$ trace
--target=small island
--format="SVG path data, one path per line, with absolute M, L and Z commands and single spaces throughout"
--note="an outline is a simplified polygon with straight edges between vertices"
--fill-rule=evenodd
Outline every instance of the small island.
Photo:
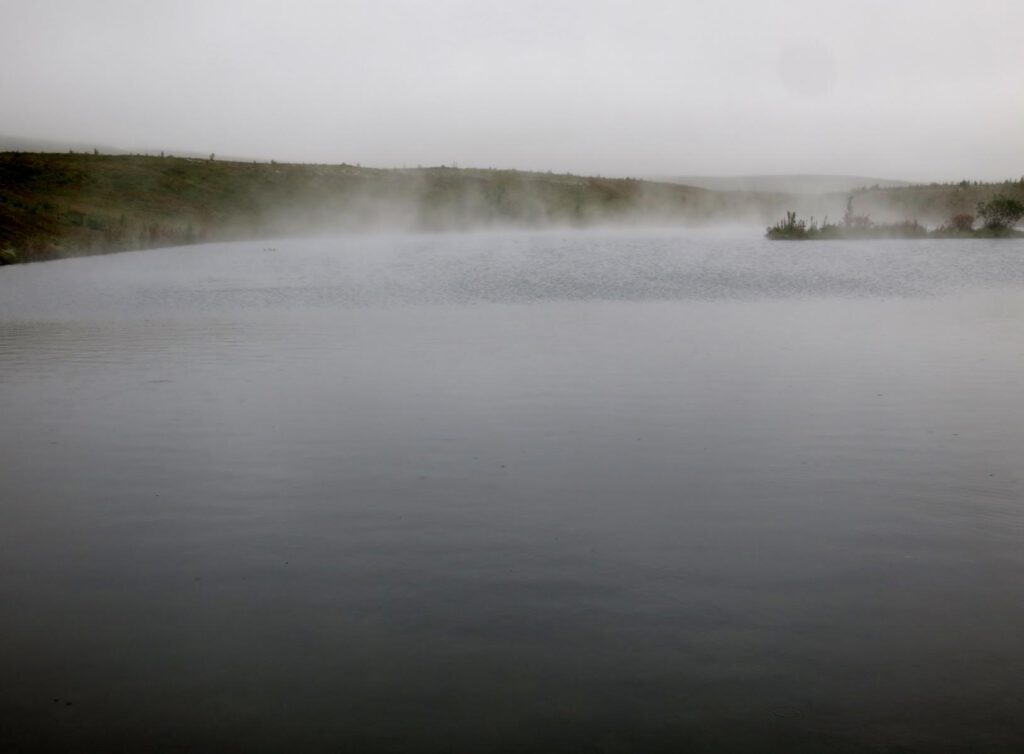
M 820 226 L 813 217 L 808 221 L 798 218 L 793 211 L 786 212 L 786 217 L 768 228 L 765 236 L 771 240 L 854 240 L 877 239 L 952 238 L 1024 238 L 1024 231 L 1015 230 L 1014 226 L 1024 217 L 1024 202 L 997 193 L 988 202 L 980 202 L 977 207 L 977 216 L 967 213 L 957 213 L 941 226 L 930 230 L 915 219 L 892 223 L 875 224 L 868 215 L 855 215 L 852 197 L 848 198 L 844 217 L 840 223 L 829 223 L 827 216 Z M 975 228 L 976 219 L 981 221 L 980 227 Z

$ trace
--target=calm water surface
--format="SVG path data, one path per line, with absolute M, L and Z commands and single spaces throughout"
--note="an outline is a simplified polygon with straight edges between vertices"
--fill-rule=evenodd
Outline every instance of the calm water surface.
M 1020 752 L 1024 742 L 1024 242 L 947 241 L 775 244 L 740 235 L 621 232 L 371 238 L 214 245 L 4 268 L 0 277 L 0 750 L 16 752 L 370 752 L 951 751 Z

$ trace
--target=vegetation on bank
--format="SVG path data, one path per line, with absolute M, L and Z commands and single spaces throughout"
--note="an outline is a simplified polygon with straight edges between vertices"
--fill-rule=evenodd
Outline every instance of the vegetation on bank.
M 599 224 L 672 224 L 720 221 L 735 216 L 744 207 L 744 199 L 691 187 L 635 180 L 512 171 L 460 169 L 445 167 L 385 170 L 349 165 L 310 165 L 245 162 L 159 156 L 0 152 L 0 246 L 5 261 L 33 261 L 85 254 L 225 240 L 262 239 L 368 229 L 429 231 L 495 227 L 585 226 Z
M 764 224 L 789 208 L 813 216 L 841 215 L 846 194 L 811 196 L 752 191 L 713 191 L 690 186 L 649 181 L 501 170 L 442 167 L 383 170 L 350 165 L 305 165 L 146 155 L 0 152 L 0 264 L 209 241 L 263 239 L 358 230 L 458 230 L 475 228 L 628 225 Z M 934 223 L 961 213 L 984 218 L 975 205 L 998 192 L 1014 202 L 1024 200 L 1024 181 L 999 184 L 959 184 L 865 189 L 854 194 L 858 209 L 879 217 L 918 217 Z M 915 223 L 878 225 L 853 219 L 851 227 L 797 220 L 796 216 L 781 224 L 775 237 L 879 237 L 887 234 L 913 238 L 928 231 Z M 946 231 L 979 235 L 978 229 Z M 921 212 L 904 211 L 906 207 L 923 207 Z
M 913 217 L 933 227 L 939 227 L 958 214 L 976 215 L 979 203 L 987 202 L 997 193 L 1013 200 L 1024 202 L 1024 176 L 1018 179 L 994 183 L 963 180 L 951 183 L 919 184 L 900 188 L 881 186 L 861 189 L 853 192 L 854 202 L 859 212 L 882 222 L 891 222 Z M 842 213 L 841 207 L 835 216 Z
M 841 223 L 829 223 L 827 218 L 819 225 L 813 217 L 808 221 L 798 218 L 795 212 L 788 211 L 785 217 L 767 229 L 766 237 L 772 240 L 820 240 L 938 238 L 989 238 L 1024 237 L 1024 232 L 1015 230 L 1014 226 L 1024 217 L 1024 202 L 1002 194 L 997 194 L 987 201 L 979 202 L 977 206 L 977 216 L 962 212 L 955 214 L 939 227 L 929 230 L 915 219 L 891 223 L 874 223 L 869 216 L 856 214 L 853 209 L 853 197 L 848 197 L 846 212 Z M 980 227 L 974 228 L 976 219 L 981 221 Z

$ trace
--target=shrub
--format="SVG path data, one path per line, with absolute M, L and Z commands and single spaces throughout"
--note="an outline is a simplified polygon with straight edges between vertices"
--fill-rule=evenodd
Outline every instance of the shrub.
M 843 220 L 844 227 L 848 229 L 858 229 L 863 230 L 872 227 L 872 222 L 868 216 L 864 215 L 856 215 L 853 210 L 853 198 L 851 195 L 847 200 L 846 209 Z
M 997 193 L 990 201 L 978 203 L 977 213 L 983 219 L 985 227 L 991 230 L 1004 230 L 1012 228 L 1024 215 L 1024 204 L 1017 200 Z
M 972 230 L 975 219 L 973 215 L 965 213 L 960 213 L 953 216 L 950 220 L 949 228 L 959 232 L 969 232 Z
M 801 219 L 797 219 L 795 212 L 791 211 L 786 213 L 786 217 L 767 229 L 767 237 L 774 239 L 804 239 L 808 236 L 807 227 L 805 221 Z

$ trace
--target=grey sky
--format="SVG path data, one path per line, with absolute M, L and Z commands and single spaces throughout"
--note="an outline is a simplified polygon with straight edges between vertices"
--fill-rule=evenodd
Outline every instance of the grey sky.
M 289 0 L 0 0 L 0 134 L 101 142 L 128 148 L 195 150 L 256 157 L 385 166 L 453 164 L 624 175 L 669 174 L 842 173 L 923 180 L 1018 177 L 1024 173 L 1024 5 L 1020 0 L 844 2 L 697 2 L 646 0 Z

